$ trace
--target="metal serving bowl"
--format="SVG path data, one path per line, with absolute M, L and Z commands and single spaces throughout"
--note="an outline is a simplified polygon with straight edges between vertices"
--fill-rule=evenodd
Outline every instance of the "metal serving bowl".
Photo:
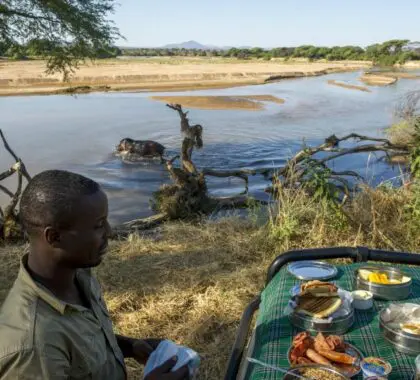
M 386 312 L 387 308 L 384 308 L 379 315 L 379 325 L 385 339 L 393 345 L 397 351 L 404 353 L 411 356 L 416 356 L 420 354 L 420 335 L 412 334 L 397 328 L 391 328 L 388 324 L 384 322 L 383 317 Z
M 349 314 L 344 317 L 335 318 L 330 322 L 326 320 L 322 322 L 311 317 L 306 315 L 297 313 L 293 313 L 289 315 L 289 319 L 292 325 L 305 331 L 317 332 L 321 332 L 326 334 L 341 335 L 345 334 L 350 328 L 354 322 L 354 313 L 353 308 Z
M 286 374 L 283 378 L 283 380 L 298 380 L 299 378 L 293 375 L 295 374 L 300 375 L 303 368 L 304 369 L 321 369 L 328 372 L 333 375 L 340 379 L 345 380 L 350 379 L 344 375 L 336 370 L 326 366 L 321 365 L 317 365 L 313 364 L 315 365 L 303 365 L 294 367 L 289 369 L 289 374 Z
M 365 290 L 371 292 L 375 298 L 389 301 L 396 300 L 404 300 L 411 294 L 412 280 L 402 284 L 379 284 L 370 282 L 360 277 L 359 272 L 360 269 L 385 273 L 386 273 L 391 280 L 394 279 L 400 280 L 405 274 L 399 269 L 392 267 L 367 266 L 361 267 L 355 271 L 354 280 L 354 288 L 358 290 Z

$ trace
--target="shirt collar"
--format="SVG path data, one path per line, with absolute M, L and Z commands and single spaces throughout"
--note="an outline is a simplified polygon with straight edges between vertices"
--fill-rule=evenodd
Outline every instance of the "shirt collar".
M 28 260 L 28 254 L 26 254 L 21 258 L 20 268 L 18 276 L 18 280 L 36 294 L 40 298 L 61 314 L 64 315 L 67 308 L 78 310 L 85 309 L 81 306 L 75 305 L 70 304 L 63 301 L 58 298 L 50 291 L 45 287 L 35 281 L 31 276 L 26 268 Z M 77 270 L 76 275 L 77 279 L 85 294 L 88 295 L 87 288 L 88 285 L 87 280 L 81 271 Z

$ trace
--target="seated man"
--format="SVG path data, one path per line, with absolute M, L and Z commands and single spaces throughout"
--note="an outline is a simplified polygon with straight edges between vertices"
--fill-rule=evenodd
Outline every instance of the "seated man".
M 133 358 L 144 364 L 159 342 L 155 340 L 141 340 L 114 335 L 110 318 L 99 284 L 90 272 L 90 268 L 99 266 L 106 251 L 110 227 L 107 220 L 108 208 L 107 197 L 96 182 L 74 173 L 55 170 L 41 173 L 32 179 L 22 195 L 20 207 L 20 217 L 30 243 L 29 253 L 23 256 L 18 276 L 0 311 L 0 380 L 31 379 L 47 380 L 58 379 L 75 379 L 114 380 L 127 379 L 124 358 Z M 174 372 L 169 372 L 176 362 L 175 357 L 148 375 L 147 380 L 180 380 L 188 378 L 188 368 L 185 366 Z

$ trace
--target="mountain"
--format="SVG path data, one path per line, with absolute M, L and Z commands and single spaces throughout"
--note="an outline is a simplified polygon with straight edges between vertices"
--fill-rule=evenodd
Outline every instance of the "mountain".
M 414 41 L 416 42 L 410 42 L 406 45 L 403 48 L 404 51 L 420 51 L 420 42 Z
M 175 48 L 180 49 L 184 48 L 185 49 L 209 50 L 228 50 L 233 47 L 228 46 L 218 47 L 220 46 L 210 45 L 204 45 L 196 41 L 193 40 L 181 43 L 168 44 L 162 47 L 162 48 L 169 49 L 173 49 Z
M 170 49 L 176 48 L 180 49 L 184 48 L 185 49 L 193 49 L 204 50 L 212 48 L 204 45 L 195 41 L 191 40 L 192 41 L 189 41 L 181 43 L 168 44 L 164 46 L 163 47 L 163 48 Z

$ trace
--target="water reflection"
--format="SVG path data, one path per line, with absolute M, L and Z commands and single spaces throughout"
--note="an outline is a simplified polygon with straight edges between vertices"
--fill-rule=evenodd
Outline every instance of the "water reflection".
M 151 215 L 149 200 L 152 194 L 160 185 L 169 181 L 168 174 L 160 164 L 155 162 L 142 162 L 135 165 L 126 164 L 109 153 L 123 137 L 156 140 L 167 147 L 169 156 L 175 155 L 181 144 L 178 115 L 162 103 L 150 100 L 147 93 L 122 93 L 118 94 L 90 94 L 76 97 L 62 96 L 20 97 L 0 98 L 1 125 L 10 143 L 26 163 L 31 174 L 45 169 L 58 168 L 72 170 L 91 177 L 103 185 L 110 198 L 111 223 L 118 223 L 134 217 Z M 261 86 L 179 93 L 184 94 L 250 95 L 269 94 L 285 99 L 286 103 L 282 105 L 268 103 L 266 109 L 260 112 L 191 110 L 189 116 L 192 123 L 201 123 L 204 127 L 204 149 L 193 154 L 198 166 L 219 169 L 252 168 L 267 168 L 281 166 L 289 156 L 301 148 L 303 140 L 308 144 L 319 144 L 330 134 L 343 135 L 351 132 L 379 136 L 392 121 L 392 114 L 395 103 L 402 94 L 419 87 L 419 80 L 401 80 L 389 87 L 372 87 L 372 94 L 328 85 L 328 79 L 344 80 L 355 84 L 360 73 L 348 73 L 284 81 Z M 335 162 L 335 169 L 354 169 L 365 175 L 374 184 L 399 174 L 399 168 L 375 162 L 375 156 L 361 155 L 350 160 L 344 157 Z M 224 195 L 243 191 L 243 182 L 235 179 L 211 179 L 209 188 L 214 194 Z M 261 177 L 251 177 L 251 192 L 258 197 L 265 197 L 263 190 L 268 182 Z M 5 168 L 12 162 L 4 150 L 0 149 L 1 168 Z M 4 203 L 5 197 L 0 194 L 0 202 Z

